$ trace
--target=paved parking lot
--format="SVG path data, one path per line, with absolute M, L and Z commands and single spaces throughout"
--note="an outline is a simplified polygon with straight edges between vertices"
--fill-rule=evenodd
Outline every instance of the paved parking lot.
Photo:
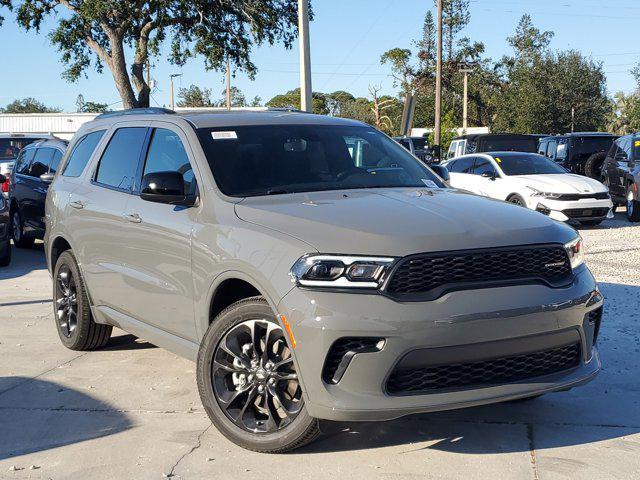
M 328 478 L 371 479 L 451 478 L 480 479 L 640 478 L 640 226 L 631 226 L 619 215 L 599 228 L 582 231 L 588 250 L 588 262 L 607 300 L 600 344 L 605 369 L 595 382 L 574 391 L 552 394 L 530 402 L 497 405 L 435 414 L 418 415 L 386 423 L 328 424 L 326 437 L 308 447 L 289 455 L 262 455 L 245 451 L 225 440 L 210 424 L 197 395 L 194 364 L 117 330 L 107 349 L 88 353 L 67 351 L 58 340 L 51 312 L 51 286 L 41 249 L 16 252 L 10 268 L 0 269 L 0 478 L 88 479 L 229 478 Z

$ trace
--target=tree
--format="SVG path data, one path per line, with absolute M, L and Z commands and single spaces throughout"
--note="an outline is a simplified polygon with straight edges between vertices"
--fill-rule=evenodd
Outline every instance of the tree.
M 266 103 L 266 106 L 276 108 L 287 108 L 300 109 L 300 87 L 287 92 L 284 94 L 276 95 Z M 318 92 L 313 92 L 312 97 L 312 109 L 313 113 L 318 114 L 325 115 L 329 113 L 326 96 L 322 93 Z
M 191 57 L 202 56 L 207 69 L 223 69 L 227 59 L 238 69 L 244 71 L 253 79 L 257 69 L 250 58 L 253 45 L 282 43 L 289 49 L 297 33 L 297 6 L 290 0 L 220 0 L 216 2 L 205 0 L 112 0 L 108 2 L 101 0 L 15 0 L 18 24 L 27 30 L 40 30 L 45 21 L 55 21 L 55 27 L 48 37 L 61 53 L 62 60 L 67 66 L 62 77 L 74 82 L 92 68 L 102 73 L 105 65 L 110 71 L 125 108 L 149 107 L 150 88 L 143 73 L 150 58 L 159 56 L 161 46 L 167 38 L 171 38 L 169 62 L 181 66 Z M 133 57 L 129 65 L 126 54 L 130 51 Z M 11 0 L 0 0 L 4 4 Z
M 109 105 L 85 100 L 82 94 L 79 94 L 76 100 L 77 112 L 82 113 L 101 113 L 105 112 L 109 110 Z
M 526 14 L 522 17 L 513 36 L 507 38 L 508 43 L 512 46 L 515 52 L 516 58 L 523 58 L 530 59 L 537 55 L 542 54 L 547 48 L 555 33 L 551 31 L 542 32 L 534 26 L 530 15 Z
M 443 49 L 445 53 L 445 61 L 449 61 L 453 59 L 454 55 L 455 40 L 457 36 L 468 24 L 470 20 L 469 4 L 469 0 L 443 0 L 443 17 L 442 22 L 443 44 Z M 437 7 L 437 0 L 434 1 Z
M 61 109 L 54 107 L 49 107 L 32 97 L 21 99 L 17 99 L 7 105 L 2 111 L 3 113 L 12 114 L 35 113 L 56 113 L 61 112 Z
M 410 93 L 413 88 L 413 86 L 415 75 L 415 69 L 411 64 L 412 54 L 410 49 L 394 48 L 383 53 L 380 59 L 380 64 L 390 64 L 395 82 L 394 83 L 395 86 L 399 85 L 404 93 Z
M 394 106 L 393 104 L 397 99 L 386 97 L 388 98 L 381 98 L 379 94 L 382 87 L 371 85 L 369 87 L 369 92 L 372 98 L 372 104 L 371 109 L 374 117 L 374 126 L 379 129 L 389 132 L 393 130 L 393 122 L 387 111 Z
M 211 90 L 206 88 L 202 89 L 196 85 L 191 85 L 187 88 L 180 88 L 177 95 L 178 99 L 177 104 L 178 107 L 189 108 L 212 107 L 216 106 L 211 99 Z

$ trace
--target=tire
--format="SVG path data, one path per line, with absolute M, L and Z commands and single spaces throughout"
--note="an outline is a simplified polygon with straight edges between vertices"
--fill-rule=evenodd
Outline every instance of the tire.
M 627 217 L 630 222 L 640 222 L 640 201 L 634 199 L 634 184 L 630 184 L 627 189 L 626 197 L 627 201 L 626 205 L 627 209 L 626 213 Z
M 517 194 L 512 194 L 507 198 L 507 202 L 515 204 L 525 208 L 527 208 L 525 200 L 519 195 Z
M 252 297 L 235 303 L 222 312 L 213 320 L 202 341 L 197 359 L 197 380 L 201 401 L 212 422 L 224 436 L 234 443 L 246 449 L 266 453 L 284 453 L 308 444 L 320 435 L 319 421 L 309 416 L 306 410 L 291 351 L 283 331 L 271 309 L 262 297 Z M 257 335 L 268 340 L 271 348 L 263 349 L 261 342 L 256 349 L 252 341 Z M 276 362 L 272 369 L 269 362 L 265 362 L 265 358 Z M 290 378 L 275 379 L 276 375 L 285 375 Z M 270 357 L 265 350 L 273 352 Z
M 105 346 L 109 341 L 112 331 L 112 326 L 95 323 L 92 318 L 89 301 L 85 285 L 74 257 L 69 249 L 60 255 L 56 263 L 53 274 L 53 296 L 54 316 L 59 337 L 64 346 L 72 350 L 85 351 L 97 349 Z
M 594 154 L 589 157 L 585 163 L 584 167 L 585 175 L 594 179 L 598 180 L 602 180 L 602 167 L 607 154 L 606 152 L 600 152 Z
M 12 211 L 11 216 L 12 228 L 12 232 L 14 244 L 17 248 L 31 248 L 33 245 L 35 240 L 33 237 L 29 237 L 25 236 L 23 224 L 21 214 L 17 208 Z
M 1 256 L 0 257 L 0 265 L 1 267 L 5 267 L 9 265 L 11 263 L 12 253 L 11 243 L 9 239 L 6 242 L 5 253 Z
M 580 221 L 580 223 L 582 226 L 589 227 L 593 227 L 597 226 L 601 224 L 603 220 L 583 220 L 585 221 Z

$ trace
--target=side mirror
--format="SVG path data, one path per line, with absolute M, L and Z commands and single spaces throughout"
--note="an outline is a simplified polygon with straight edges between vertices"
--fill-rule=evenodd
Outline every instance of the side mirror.
M 496 172 L 491 172 L 487 171 L 485 172 L 484 172 L 480 175 L 484 178 L 488 178 L 493 181 L 495 181 L 497 177 L 497 176 Z
M 192 207 L 196 202 L 196 195 L 188 195 L 185 191 L 183 176 L 177 172 L 156 172 L 145 175 L 142 180 L 141 191 L 140 197 L 144 200 L 152 202 Z
M 52 183 L 55 174 L 53 173 L 47 173 L 40 175 L 40 177 L 39 177 L 41 181 L 48 184 Z
M 440 177 L 447 183 L 450 179 L 450 175 L 448 170 L 445 166 L 441 165 L 431 165 L 430 168 Z

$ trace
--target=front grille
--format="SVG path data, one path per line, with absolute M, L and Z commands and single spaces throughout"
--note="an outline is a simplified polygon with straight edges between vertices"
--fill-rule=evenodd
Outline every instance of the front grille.
M 611 198 L 610 197 L 608 192 L 599 192 L 597 193 L 573 194 L 564 194 L 560 196 L 557 200 L 566 201 L 576 201 L 584 199 L 594 199 L 599 200 Z
M 516 382 L 564 371 L 576 367 L 580 364 L 580 350 L 579 343 L 573 344 L 532 353 L 467 363 L 454 364 L 405 369 L 394 369 L 387 382 L 387 392 L 392 395 L 406 395 L 428 393 L 445 390 L 480 388 Z
M 610 209 L 605 207 L 606 208 L 584 208 L 568 209 L 561 211 L 569 218 L 592 218 L 605 217 Z
M 341 379 L 352 358 L 357 354 L 362 353 L 371 353 L 381 350 L 384 344 L 384 339 L 375 337 L 344 337 L 335 341 L 331 347 L 325 361 L 322 375 L 324 382 L 337 384 Z
M 553 286 L 565 285 L 571 279 L 572 271 L 567 254 L 563 246 L 543 245 L 532 246 L 417 254 L 402 259 L 392 271 L 385 289 L 388 295 L 400 299 L 409 301 L 413 300 L 420 301 L 436 299 L 448 291 L 458 290 L 466 288 L 481 288 L 494 286 L 499 283 L 524 283 L 534 281 L 540 281 Z
M 601 324 L 603 311 L 602 306 L 596 309 L 591 311 L 587 314 L 589 323 L 594 324 L 594 329 L 592 345 L 596 345 Z

